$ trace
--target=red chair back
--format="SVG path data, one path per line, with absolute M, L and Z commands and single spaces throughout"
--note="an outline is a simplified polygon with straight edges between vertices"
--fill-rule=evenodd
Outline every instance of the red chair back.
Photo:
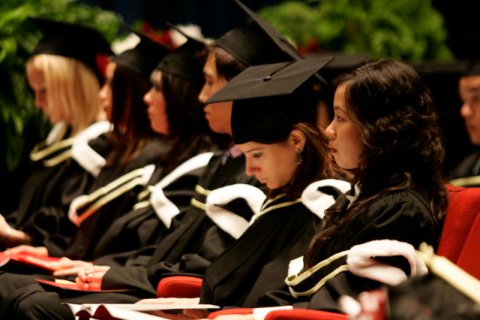
M 173 276 L 164 278 L 160 281 L 157 287 L 157 297 L 162 298 L 193 298 L 200 297 L 201 292 L 202 280 L 201 278 L 192 277 L 188 276 Z
M 475 235 L 470 236 L 472 227 L 480 211 L 480 188 L 471 188 L 455 187 L 447 185 L 449 193 L 449 201 L 440 241 L 437 252 L 437 254 L 445 257 L 457 264 L 460 256 L 463 255 L 464 246 L 468 238 Z

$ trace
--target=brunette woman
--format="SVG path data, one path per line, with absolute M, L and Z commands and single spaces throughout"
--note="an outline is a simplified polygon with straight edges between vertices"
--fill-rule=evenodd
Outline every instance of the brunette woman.
M 102 77 L 96 62 L 100 54 L 111 54 L 108 44 L 98 32 L 90 27 L 32 18 L 30 19 L 44 34 L 27 63 L 27 78 L 35 94 L 35 103 L 47 116 L 53 127 L 45 142 L 39 143 L 31 153 L 31 158 L 35 163 L 35 169 L 23 187 L 17 210 L 7 216 L 8 223 L 0 215 L 0 246 L 7 248 L 35 241 L 32 226 L 64 217 L 63 211 L 67 210 L 71 201 L 89 188 L 106 162 L 105 158 L 111 149 L 104 138 L 95 139 L 108 131 L 111 125 L 106 121 L 100 121 L 105 119 L 98 94 Z
M 354 192 L 339 198 L 336 204 L 327 210 L 320 232 L 313 238 L 302 264 L 293 269 L 286 281 L 293 295 L 277 291 L 270 291 L 258 300 L 258 306 L 291 305 L 295 307 L 340 312 L 337 300 L 340 295 L 349 295 L 356 298 L 360 292 L 381 286 L 380 277 L 367 278 L 354 275 L 346 265 L 349 250 L 355 245 L 379 239 L 391 239 L 409 243 L 417 248 L 421 242 L 437 245 L 448 200 L 442 172 L 444 149 L 430 93 L 416 72 L 408 65 L 392 59 L 383 59 L 378 61 L 363 63 L 337 78 L 334 105 L 335 117 L 326 132 L 330 137 L 330 151 L 340 167 L 351 170 L 353 174 Z M 388 258 L 381 261 L 400 268 L 408 275 L 411 267 L 402 259 Z

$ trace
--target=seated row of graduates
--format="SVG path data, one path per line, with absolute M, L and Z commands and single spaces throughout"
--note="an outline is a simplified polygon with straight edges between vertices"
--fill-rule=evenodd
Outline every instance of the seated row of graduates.
M 8 220 L 16 228 L 5 227 L 5 245 L 14 247 L 6 252 L 30 251 L 37 254 L 63 257 L 52 276 L 76 278 L 77 284 L 87 289 L 132 288 L 137 290 L 126 293 L 60 293 L 40 286 L 33 279 L 53 279 L 49 276 L 26 274 L 14 269 L 0 273 L 1 319 L 74 319 L 70 309 L 60 302 L 89 303 L 135 302 L 156 296 L 156 287 L 162 278 L 173 274 L 192 274 L 204 277 L 200 302 L 225 306 L 250 307 L 292 304 L 312 309 L 340 311 L 337 299 L 342 293 L 356 298 L 360 292 L 380 286 L 381 282 L 341 272 L 318 288 L 319 282 L 345 263 L 346 255 L 331 261 L 291 291 L 311 293 L 291 295 L 285 281 L 291 261 L 305 254 L 304 271 L 354 246 L 382 238 L 407 242 L 417 248 L 421 242 L 437 245 L 448 200 L 441 171 L 445 154 L 430 93 L 412 67 L 392 59 L 362 63 L 335 79 L 334 119 L 324 134 L 313 121 L 315 108 L 312 87 L 319 82 L 317 73 L 330 58 L 304 60 L 271 26 L 238 2 L 254 20 L 249 27 L 233 29 L 209 47 L 192 38 L 173 52 L 143 36 L 139 46 L 111 59 L 100 95 L 113 128 L 98 121 L 98 108 L 83 126 L 77 122 L 82 107 L 56 110 L 55 104 L 72 102 L 54 90 L 70 90 L 68 79 L 55 76 L 54 68 L 71 63 L 90 75 L 87 81 L 79 71 L 71 81 L 89 86 L 95 79 L 93 58 L 97 52 L 108 51 L 97 34 L 82 27 L 35 19 L 35 23 L 47 33 L 27 65 L 27 75 L 39 104 L 56 124 L 46 144 L 33 153 L 40 167 L 25 186 L 19 210 Z M 215 152 L 225 145 L 225 138 L 209 132 L 203 112 L 211 129 L 233 141 L 226 152 Z M 79 50 L 51 47 L 65 42 Z M 141 101 L 144 93 L 150 124 Z M 84 32 L 92 32 L 85 38 L 90 45 L 81 42 Z M 153 87 L 149 90 L 147 79 L 150 75 Z M 33 245 L 18 245 L 27 240 Z M 67 129 L 57 123 L 69 123 Z

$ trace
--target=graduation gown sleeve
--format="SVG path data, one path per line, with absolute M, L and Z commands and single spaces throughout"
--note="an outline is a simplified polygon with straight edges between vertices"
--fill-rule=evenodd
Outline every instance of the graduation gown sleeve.
M 93 257 L 93 252 L 99 240 L 112 224 L 117 219 L 121 217 L 131 209 L 137 200 L 138 193 L 142 190 L 143 186 L 137 186 L 125 193 L 103 205 L 93 214 L 86 219 L 81 223 L 72 239 L 63 250 L 62 255 L 66 256 L 72 259 L 90 261 Z M 114 165 L 103 169 L 96 180 L 89 193 L 93 192 L 98 189 L 137 169 L 156 164 L 160 156 L 168 150 L 168 145 L 164 138 L 156 135 L 147 145 L 143 147 L 139 154 L 122 168 Z
M 72 157 L 54 166 L 46 166 L 43 159 L 37 163 L 37 169 L 26 184 L 22 193 L 18 211 L 13 215 L 17 217 L 13 226 L 33 236 L 32 246 L 63 246 L 75 231 L 76 227 L 68 221 L 65 214 L 71 201 L 88 190 L 94 182 L 97 174 L 105 162 L 111 148 L 105 134 L 97 136 L 108 128 L 109 124 L 102 122 L 91 126 L 80 133 L 69 150 L 62 150 L 61 154 L 66 151 L 72 152 Z M 94 158 L 98 160 L 93 163 L 87 162 L 82 158 Z M 54 159 L 60 155 L 53 155 L 49 158 Z

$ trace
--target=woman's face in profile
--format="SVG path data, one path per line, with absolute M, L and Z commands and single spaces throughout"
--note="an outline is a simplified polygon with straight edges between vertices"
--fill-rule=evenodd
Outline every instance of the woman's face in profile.
M 148 106 L 148 110 L 147 110 L 150 121 L 151 127 L 155 132 L 162 134 L 168 134 L 169 132 L 168 115 L 167 117 L 166 110 L 167 104 L 163 93 L 163 89 L 161 86 L 162 71 L 154 71 L 153 78 L 153 85 L 151 89 L 146 93 L 144 97 L 144 101 Z
M 110 62 L 107 67 L 105 77 L 105 82 L 99 93 L 100 100 L 102 101 L 102 106 L 104 111 L 106 115 L 107 120 L 110 121 L 112 114 L 113 102 L 112 83 L 116 67 L 116 63 Z
M 204 107 L 205 117 L 209 123 L 211 130 L 217 133 L 226 134 L 231 134 L 231 123 L 232 101 L 228 101 L 226 102 L 221 102 L 212 104 L 208 104 Z M 198 97 L 200 102 L 204 103 L 219 90 L 229 82 L 224 78 L 219 76 L 217 71 L 215 55 L 212 51 L 208 57 L 203 69 L 205 78 L 205 83 Z
M 43 111 L 48 117 L 51 124 L 54 124 L 62 120 L 67 120 L 59 113 L 61 112 L 56 112 L 50 107 L 50 103 L 48 97 L 48 90 L 46 81 L 45 76 L 43 71 L 32 66 L 27 66 L 27 78 L 30 86 L 33 90 L 35 94 L 35 105 Z
M 237 145 L 245 155 L 246 161 L 246 174 L 250 176 L 255 175 L 256 179 L 266 184 L 268 188 L 272 190 L 277 189 L 286 185 L 292 181 L 299 166 L 302 165 L 298 151 L 303 152 L 305 145 L 305 136 L 300 131 L 295 129 L 290 134 L 289 138 L 284 142 L 272 144 L 265 144 L 252 141 L 242 144 Z
M 330 151 L 339 166 L 345 169 L 354 169 L 358 167 L 358 162 L 359 158 L 363 152 L 364 146 L 361 140 L 361 132 L 359 127 L 349 116 L 346 104 L 345 97 L 346 83 L 341 83 L 336 90 L 334 100 L 334 119 L 325 131 L 330 140 L 329 145 Z

